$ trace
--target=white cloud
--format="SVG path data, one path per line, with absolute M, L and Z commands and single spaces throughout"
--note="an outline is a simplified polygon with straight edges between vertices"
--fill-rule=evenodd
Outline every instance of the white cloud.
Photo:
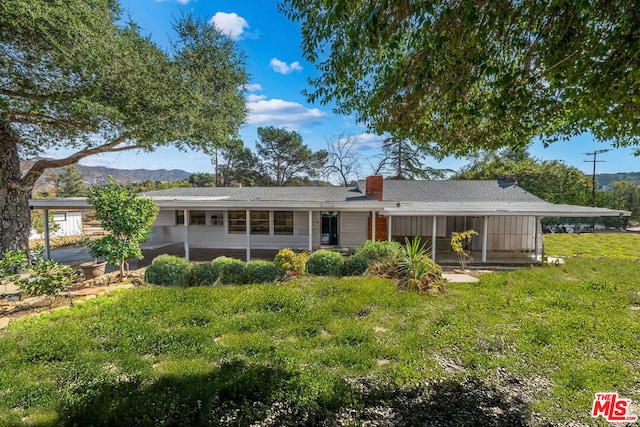
M 236 40 L 240 39 L 243 33 L 245 28 L 249 28 L 249 24 L 244 18 L 234 13 L 217 12 L 211 19 L 210 24 L 214 25 L 224 33 L 229 35 L 230 39 Z
M 363 134 L 353 136 L 353 141 L 356 147 L 360 149 L 365 151 L 373 149 L 379 149 L 382 145 L 385 137 L 378 135 L 370 133 L 361 133 Z
M 308 108 L 299 103 L 277 99 L 272 99 L 266 100 L 265 97 L 257 96 L 251 99 L 247 98 L 248 118 L 248 123 L 256 125 L 270 125 L 283 127 L 295 130 L 305 126 L 316 124 L 326 120 L 328 118 L 326 113 L 316 108 Z
M 288 74 L 294 71 L 301 71 L 303 68 L 298 61 L 289 64 L 276 58 L 270 60 L 270 65 L 273 70 L 281 74 Z
M 249 92 L 262 91 L 262 86 L 259 84 L 256 83 L 252 84 L 248 84 L 244 86 L 244 90 Z
M 246 97 L 247 102 L 252 103 L 266 99 L 266 96 L 264 95 L 250 94 Z

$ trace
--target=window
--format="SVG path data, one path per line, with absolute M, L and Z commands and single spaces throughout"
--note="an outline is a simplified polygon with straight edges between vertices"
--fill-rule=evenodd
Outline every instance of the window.
M 274 211 L 274 235 L 293 235 L 293 211 Z
M 246 214 L 244 210 L 239 211 L 228 211 L 228 234 L 242 234 L 246 233 Z
M 64 212 L 55 212 L 53 215 L 53 220 L 56 222 L 63 222 L 67 220 L 66 213 Z
M 269 211 L 250 211 L 251 234 L 264 235 L 269 235 Z
M 185 220 L 184 214 L 184 210 L 177 210 L 176 213 L 176 225 L 184 225 L 184 218 Z
M 206 215 L 205 211 L 190 211 L 189 214 L 189 224 L 192 225 L 205 225 L 206 223 Z
M 214 211 L 210 213 L 210 225 L 213 226 L 222 226 L 224 225 L 223 220 L 223 212 L 221 211 Z

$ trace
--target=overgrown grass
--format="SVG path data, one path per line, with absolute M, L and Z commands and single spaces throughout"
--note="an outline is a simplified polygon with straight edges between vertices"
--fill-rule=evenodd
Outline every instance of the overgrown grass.
M 627 233 L 588 233 L 586 234 L 549 234 L 544 236 L 544 250 L 547 255 L 552 256 L 569 257 L 580 256 L 629 258 L 636 259 L 640 258 L 640 234 Z
M 448 293 L 434 298 L 398 290 L 390 280 L 301 278 L 282 285 L 260 285 L 183 288 L 147 287 L 88 302 L 70 309 L 14 323 L 1 334 L 0 345 L 0 425 L 296 425 L 381 423 L 386 418 L 400 425 L 497 425 L 598 424 L 588 416 L 595 392 L 616 390 L 621 396 L 639 401 L 640 355 L 640 264 L 634 260 L 610 259 L 605 262 L 578 258 L 561 267 L 529 268 L 514 272 L 482 275 L 480 284 L 450 284 Z

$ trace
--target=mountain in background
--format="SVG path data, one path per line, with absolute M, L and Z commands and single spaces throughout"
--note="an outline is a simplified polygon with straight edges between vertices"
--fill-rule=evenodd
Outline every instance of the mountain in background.
M 75 164 L 75 166 L 84 177 L 84 182 L 86 186 L 108 184 L 110 175 L 117 184 L 126 184 L 147 181 L 145 180 L 168 182 L 174 182 L 188 179 L 192 174 L 183 170 L 175 169 L 170 170 L 164 169 L 153 170 L 143 169 L 135 169 L 131 170 L 123 169 L 110 168 L 99 166 L 88 166 Z M 34 187 L 34 193 L 51 192 L 55 187 L 55 178 L 64 171 L 61 167 L 54 169 L 48 169 L 38 180 Z M 33 161 L 22 161 L 20 166 L 23 171 L 29 168 L 33 163 Z
M 610 173 L 596 174 L 596 179 L 599 186 L 607 186 L 616 181 L 630 181 L 640 185 L 640 172 L 622 172 L 618 173 Z

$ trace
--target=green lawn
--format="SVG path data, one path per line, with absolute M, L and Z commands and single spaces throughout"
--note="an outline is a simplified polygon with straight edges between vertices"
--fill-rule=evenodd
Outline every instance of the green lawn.
M 557 256 L 564 257 L 587 256 L 594 257 L 610 257 L 629 258 L 636 259 L 640 258 L 640 234 L 626 233 L 589 233 L 585 234 L 549 234 L 544 236 L 544 251 L 548 256 L 557 257 Z
M 293 425 L 392 425 L 507 425 L 606 424 L 588 417 L 595 392 L 616 391 L 623 397 L 640 401 L 640 265 L 636 260 L 576 258 L 563 267 L 526 268 L 515 272 L 482 275 L 480 284 L 451 284 L 447 294 L 432 297 L 397 290 L 391 281 L 364 279 L 298 279 L 283 285 L 253 285 L 187 289 L 144 287 L 89 301 L 74 308 L 17 322 L 0 334 L 0 425 Z

